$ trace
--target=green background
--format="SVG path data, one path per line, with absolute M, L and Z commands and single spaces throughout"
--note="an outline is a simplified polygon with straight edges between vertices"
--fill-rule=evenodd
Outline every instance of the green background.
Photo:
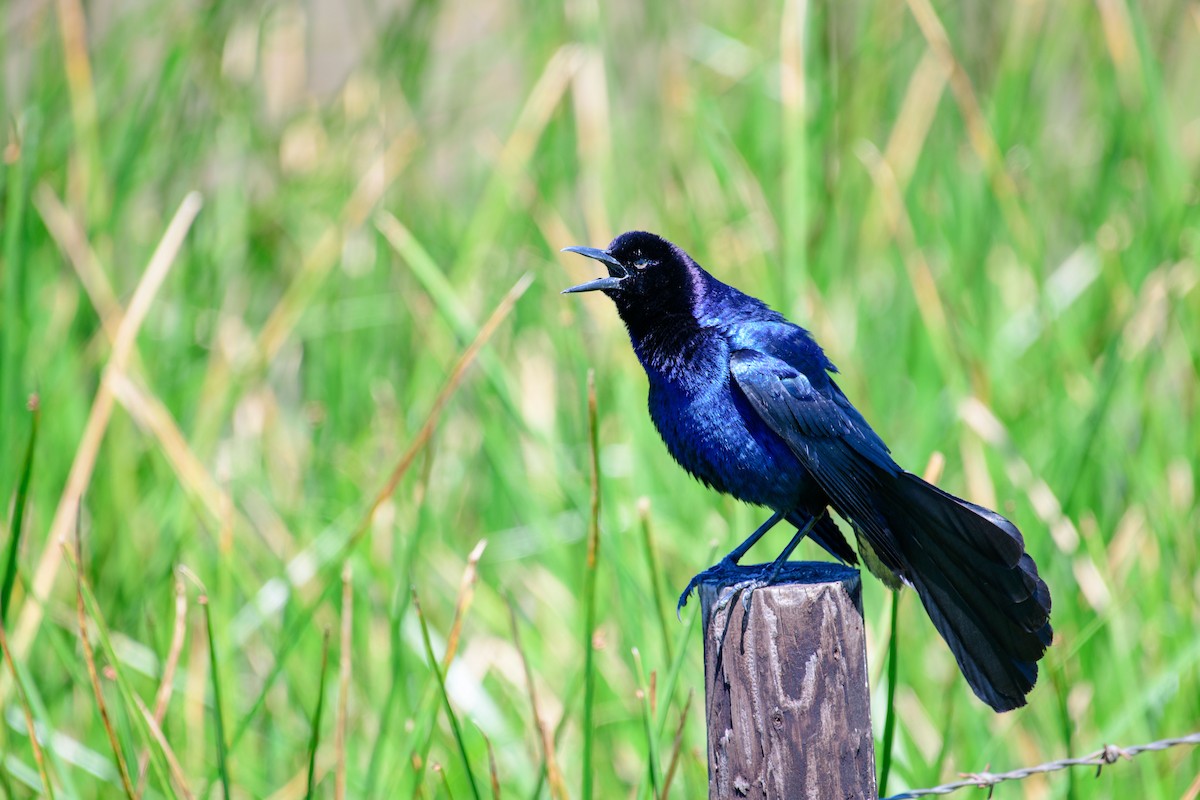
M 350 796 L 472 797 L 466 761 L 484 796 L 494 775 L 504 797 L 551 797 L 522 663 L 528 663 L 568 797 L 649 797 L 705 794 L 701 645 L 690 605 L 679 623 L 669 609 L 677 590 L 765 516 L 697 485 L 672 463 L 645 414 L 645 379 L 605 298 L 561 298 L 559 289 L 595 276 L 596 266 L 556 251 L 570 244 L 601 246 L 625 228 L 648 228 L 679 242 L 716 276 L 763 299 L 812 331 L 842 371 L 841 386 L 912 471 L 944 454 L 943 486 L 1013 518 L 1053 592 L 1055 639 L 1027 708 L 998 717 L 974 699 L 911 592 L 900 596 L 892 791 L 1190 732 L 1200 726 L 1200 562 L 1195 505 L 1200 324 L 1200 7 L 1190 2 L 1069 2 L 637 3 L 408 0 L 400 3 L 6 3 L 0 181 L 0 492 L 6 503 L 0 563 L 7 566 L 15 513 L 23 513 L 7 627 L 24 694 L 4 668 L 0 795 L 35 796 L 40 780 L 24 709 L 43 731 L 45 768 L 60 797 L 114 797 L 124 792 L 80 641 L 72 561 L 64 561 L 46 598 L 30 595 L 72 464 L 95 460 L 78 515 L 65 506 L 66 534 L 81 533 L 88 619 L 111 729 L 136 784 L 139 753 L 150 748 L 149 791 L 172 796 L 169 755 L 196 796 L 221 796 L 221 760 L 237 797 L 303 797 L 312 758 L 316 796 L 333 796 L 339 768 Z M 1200 753 L 1184 748 L 998 788 L 997 797 L 1197 797 Z M 204 202 L 151 303 L 125 369 L 105 375 L 114 334 L 165 228 L 193 190 Z M 469 551 L 487 539 L 446 686 L 452 717 L 443 705 L 410 596 L 418 592 L 435 652 L 448 637 Z M 867 577 L 864 602 L 877 734 L 886 714 L 890 594 Z M 590 488 L 586 373 L 596 370 L 601 505 L 597 569 L 585 570 Z M 442 405 L 437 399 L 458 358 L 508 290 L 526 273 L 534 279 Z M 148 734 L 135 695 L 151 709 L 176 628 L 176 581 L 187 599 L 161 745 Z M 360 521 L 437 408 L 430 438 L 359 537 Z M 92 404 L 117 389 L 98 449 L 80 448 Z M 585 662 L 588 581 L 595 579 L 594 662 Z M 341 646 L 343 564 L 350 566 L 349 648 Z M 31 463 L 29 396 L 38 394 L 40 417 Z M 654 561 L 647 559 L 639 499 L 646 498 Z M 752 554 L 765 561 L 784 540 L 779 532 Z M 521 647 L 515 647 L 506 599 L 515 607 Z M 21 617 L 40 622 L 17 642 Z

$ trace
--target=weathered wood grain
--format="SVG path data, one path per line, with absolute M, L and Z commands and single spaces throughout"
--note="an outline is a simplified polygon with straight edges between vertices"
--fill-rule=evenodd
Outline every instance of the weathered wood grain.
M 719 599 L 730 592 L 729 586 L 750 576 L 752 571 L 700 584 L 704 626 L 710 798 L 768 798 L 782 800 L 860 800 L 877 796 L 859 572 L 833 563 L 789 563 L 776 585 L 754 590 L 748 615 L 739 597 L 716 611 Z

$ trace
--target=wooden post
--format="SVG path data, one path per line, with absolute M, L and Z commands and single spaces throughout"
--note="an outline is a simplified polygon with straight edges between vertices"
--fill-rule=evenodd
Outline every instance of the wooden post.
M 710 799 L 745 798 L 780 800 L 877 797 L 859 571 L 833 563 L 800 562 L 787 564 L 776 584 L 753 591 L 748 616 L 738 595 L 722 609 L 714 610 L 720 598 L 731 593 L 731 585 L 752 576 L 753 567 L 702 583 L 700 588 L 705 634 L 705 659 Z

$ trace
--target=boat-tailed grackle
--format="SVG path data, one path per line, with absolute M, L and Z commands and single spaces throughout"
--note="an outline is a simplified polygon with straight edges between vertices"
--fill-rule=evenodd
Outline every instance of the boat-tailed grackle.
M 618 236 L 606 249 L 573 246 L 565 249 L 604 263 L 609 275 L 568 289 L 565 293 L 601 291 L 613 300 L 648 377 L 650 415 L 674 459 L 702 483 L 744 501 L 772 509 L 772 517 L 707 573 L 731 567 L 773 526 L 784 519 L 798 530 L 775 564 L 782 564 L 805 534 L 843 562 L 857 563 L 856 554 L 826 510 L 832 509 L 851 524 L 866 565 L 893 587 L 912 585 L 976 695 L 998 712 L 1022 706 L 1037 677 L 1037 663 L 1051 641 L 1050 595 L 1016 527 L 1001 515 L 947 493 L 897 466 L 883 442 L 830 377 L 837 370 L 808 332 L 757 300 L 714 278 L 678 247 L 656 235 L 635 230 Z M 680 599 L 681 606 L 701 576 L 696 577 Z

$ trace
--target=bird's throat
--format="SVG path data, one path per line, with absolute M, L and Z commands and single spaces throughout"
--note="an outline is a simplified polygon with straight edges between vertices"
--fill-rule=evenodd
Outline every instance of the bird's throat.
M 701 343 L 705 337 L 703 329 L 691 315 L 663 319 L 659 324 L 642 329 L 626 322 L 634 351 L 648 374 L 670 378 L 695 367 L 693 362 L 699 352 Z

